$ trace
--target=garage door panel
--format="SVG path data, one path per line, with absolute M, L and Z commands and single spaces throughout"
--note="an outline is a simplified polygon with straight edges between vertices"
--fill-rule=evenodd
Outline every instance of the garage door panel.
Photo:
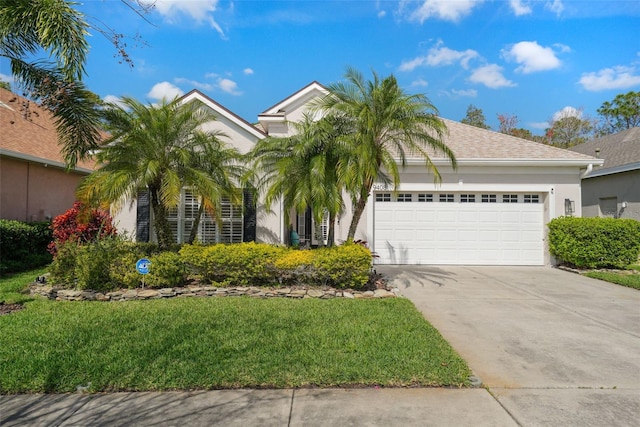
M 374 249 L 380 257 L 375 262 L 381 264 L 476 264 L 499 265 L 540 265 L 544 263 L 543 218 L 543 204 L 507 203 L 436 203 L 403 203 L 393 202 L 375 203 L 374 222 Z

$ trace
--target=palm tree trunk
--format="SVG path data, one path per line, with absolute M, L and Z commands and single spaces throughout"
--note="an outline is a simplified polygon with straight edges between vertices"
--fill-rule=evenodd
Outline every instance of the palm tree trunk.
M 331 213 L 329 218 L 329 222 L 328 226 L 329 228 L 328 233 L 328 237 L 327 246 L 331 247 L 335 246 L 335 231 L 336 215 L 333 213 Z
M 368 198 L 368 191 L 365 196 L 361 195 L 354 207 L 353 215 L 351 223 L 349 229 L 347 239 L 349 241 L 353 241 L 355 236 L 356 231 L 361 217 L 366 207 L 367 202 Z
M 159 246 L 162 248 L 169 248 L 175 241 L 168 219 L 168 213 L 166 207 L 160 202 L 156 187 L 150 187 L 150 199 L 151 205 L 154 215 L 154 226 Z
M 202 215 L 204 211 L 204 203 L 201 203 L 198 210 L 197 214 L 193 222 L 191 229 L 190 234 L 186 243 L 191 244 L 193 243 L 197 236 L 199 224 L 201 220 Z

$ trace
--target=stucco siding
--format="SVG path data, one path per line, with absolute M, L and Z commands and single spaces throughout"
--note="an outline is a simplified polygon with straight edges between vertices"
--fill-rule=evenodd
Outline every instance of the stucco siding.
M 46 167 L 40 164 L 13 159 L 2 156 L 0 160 L 0 218 L 31 222 L 48 220 L 69 210 L 76 199 L 75 192 L 78 185 L 85 175 L 50 166 Z
M 600 209 L 600 199 L 607 198 L 616 198 L 617 208 L 616 217 L 623 218 L 632 218 L 640 221 L 640 170 L 625 172 L 584 179 L 582 182 L 582 198 L 583 216 L 592 217 L 602 216 Z M 623 202 L 626 202 L 627 207 L 623 207 Z

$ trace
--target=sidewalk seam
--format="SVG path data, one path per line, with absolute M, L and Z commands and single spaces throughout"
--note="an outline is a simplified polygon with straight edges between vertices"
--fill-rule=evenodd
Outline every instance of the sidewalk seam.
M 524 427 L 524 425 L 518 421 L 518 420 L 502 403 L 487 386 L 485 389 L 490 395 L 503 409 L 516 424 L 521 427 Z
M 293 406 L 295 393 L 295 389 L 292 389 L 291 400 L 289 417 L 287 426 L 290 427 L 291 425 L 292 416 L 293 410 Z

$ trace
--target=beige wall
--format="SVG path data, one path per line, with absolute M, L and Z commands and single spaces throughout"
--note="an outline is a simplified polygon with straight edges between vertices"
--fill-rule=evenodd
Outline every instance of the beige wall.
M 640 170 L 631 171 L 591 178 L 584 179 L 582 182 L 582 198 L 583 216 L 590 217 L 595 217 L 602 216 L 600 210 L 599 203 L 601 198 L 611 198 L 615 197 L 617 200 L 617 217 L 622 218 L 632 218 L 640 221 Z M 623 202 L 626 202 L 627 207 L 623 207 Z
M 74 172 L 67 172 L 63 169 L 14 159 L 0 155 L 0 218 L 32 222 L 48 220 L 69 210 L 76 199 L 75 194 L 76 187 L 85 175 Z

